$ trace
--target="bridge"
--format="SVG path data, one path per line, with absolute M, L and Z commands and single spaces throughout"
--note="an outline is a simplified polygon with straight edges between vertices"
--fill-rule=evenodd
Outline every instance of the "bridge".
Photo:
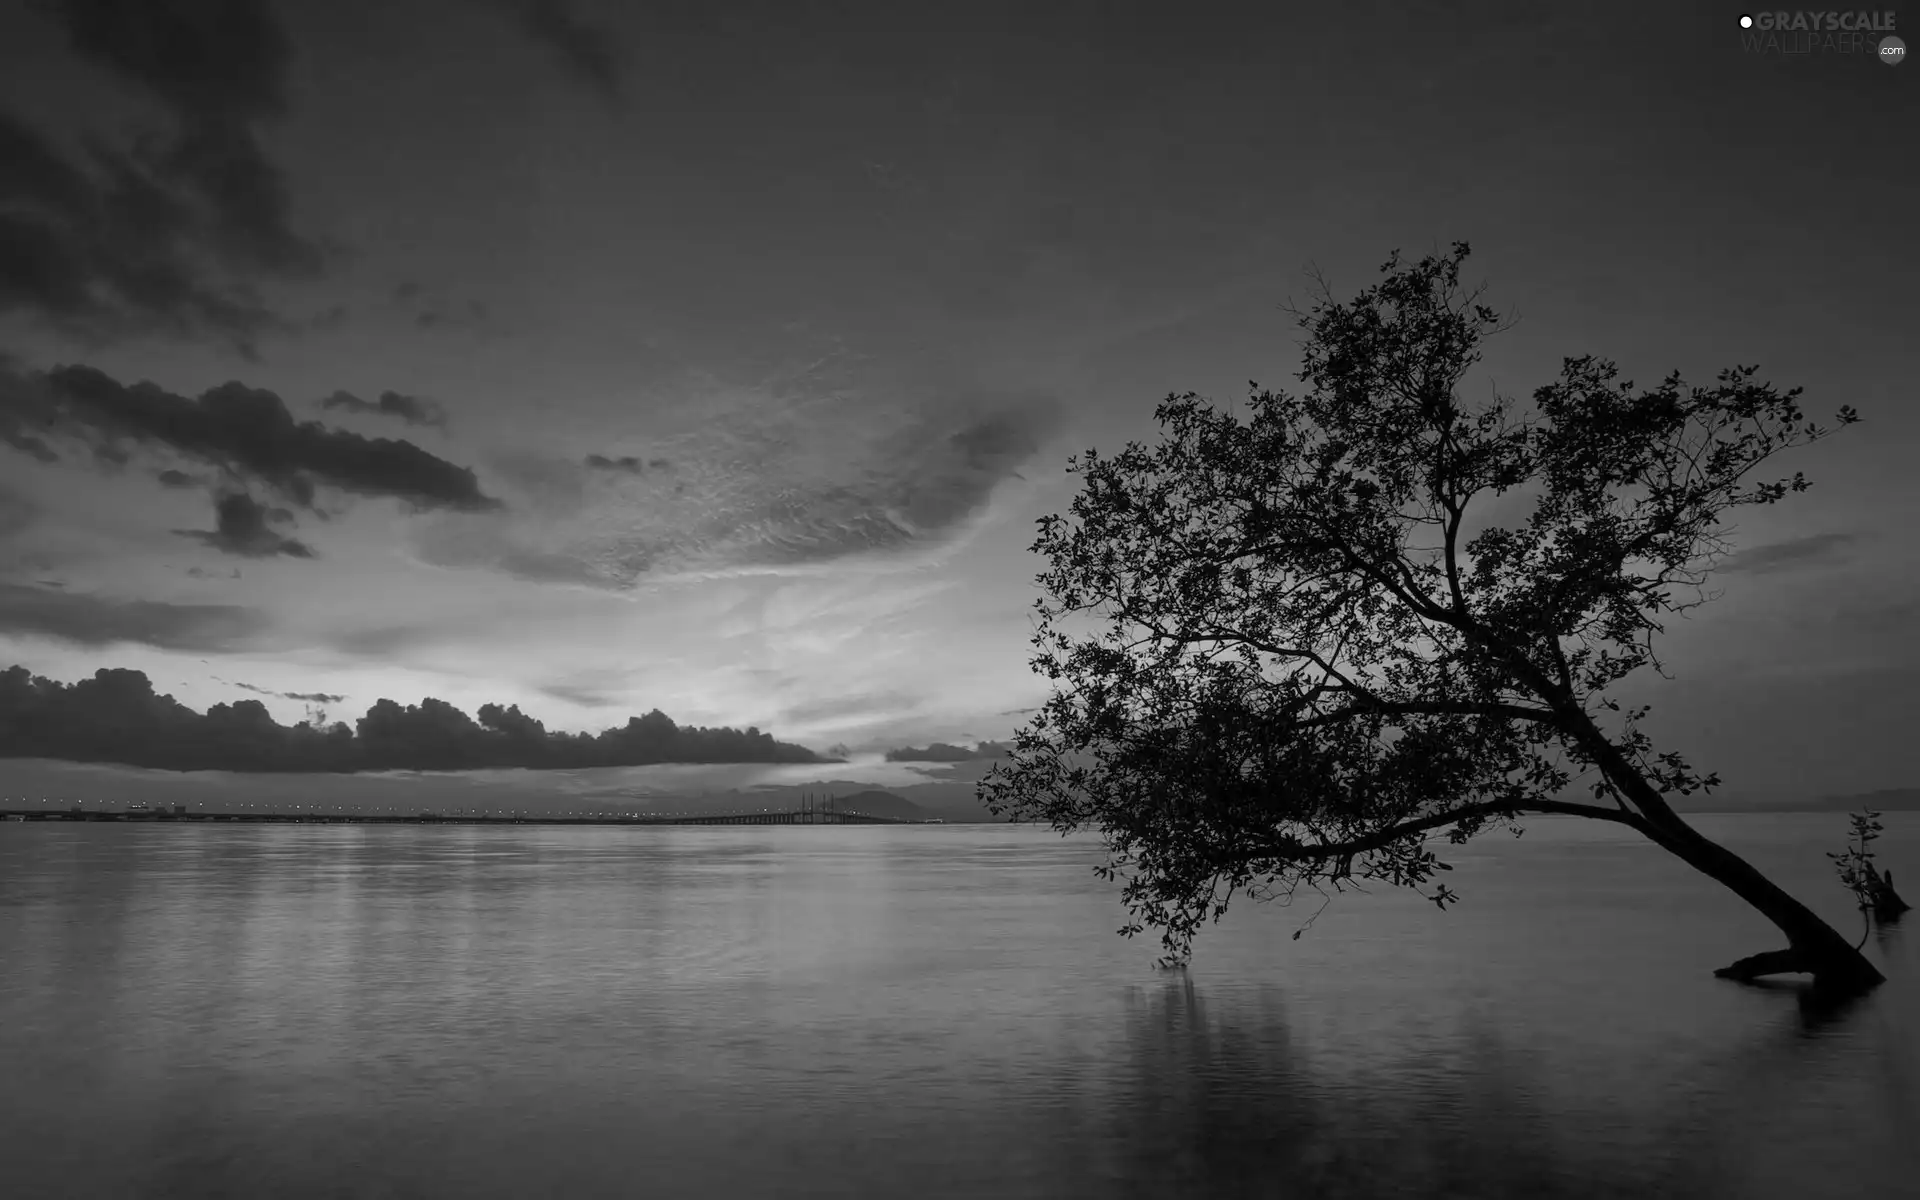
M 177 814 L 169 812 L 144 813 L 91 809 L 0 809 L 0 821 L 210 823 L 349 824 L 520 825 L 612 826 L 705 825 L 911 825 L 943 823 L 847 812 L 813 813 L 804 811 L 687 815 L 659 814 L 537 815 L 515 814 L 487 815 L 478 814 L 292 813 L 203 811 Z
M 691 816 L 658 816 L 648 815 L 629 818 L 626 823 L 693 825 L 797 825 L 810 824 L 845 825 L 884 825 L 921 823 L 900 818 L 836 811 L 819 812 L 802 809 L 782 812 L 758 812 L 731 814 Z
M 706 814 L 627 812 L 583 815 L 510 813 L 498 814 L 265 812 L 193 811 L 182 805 L 161 808 L 135 804 L 123 809 L 77 806 L 62 808 L 0 808 L 0 820 L 144 822 L 224 822 L 324 824 L 599 825 L 906 825 L 933 823 L 839 809 L 832 798 L 807 795 L 798 809 Z

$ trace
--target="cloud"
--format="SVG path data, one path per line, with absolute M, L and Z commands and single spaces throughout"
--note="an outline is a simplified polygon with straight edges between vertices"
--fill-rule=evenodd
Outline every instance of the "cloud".
M 1854 535 L 1845 533 L 1824 533 L 1762 544 L 1737 553 L 1722 561 L 1715 569 L 1725 573 L 1769 573 L 1837 558 L 1840 552 L 1855 541 Z
M 639 459 L 633 456 L 624 456 L 616 459 L 597 454 L 589 454 L 584 461 L 584 466 L 594 470 L 619 470 L 635 474 L 642 473 L 643 467 Z
M 718 395 L 691 393 L 680 410 L 655 413 L 660 432 L 651 438 L 672 463 L 672 472 L 636 471 L 625 459 L 608 457 L 587 466 L 602 486 L 590 490 L 564 479 L 547 484 L 533 469 L 514 472 L 529 500 L 508 519 L 447 518 L 421 529 L 416 549 L 423 561 L 448 567 L 487 567 L 529 580 L 625 590 L 644 580 L 744 572 L 799 572 L 856 558 L 894 560 L 951 546 L 982 516 L 996 489 L 1041 449 L 1058 429 L 1059 408 L 1049 397 L 994 391 L 953 380 L 903 380 L 857 366 L 837 375 L 812 372 Z
M 27 757 L 124 764 L 172 770 L 293 771 L 338 772 L 394 770 L 575 769 L 671 763 L 813 763 L 821 760 L 803 747 L 780 742 L 755 729 L 681 727 L 658 709 L 594 735 L 550 732 L 515 706 L 481 705 L 476 718 L 431 696 L 412 706 L 381 698 L 354 724 L 280 726 L 259 700 L 214 705 L 202 715 L 154 691 L 146 674 L 132 669 L 99 670 L 92 678 L 69 684 L 34 676 L 17 665 L 0 673 L 0 757 Z M 252 691 L 320 703 L 341 699 L 317 693 L 283 693 L 237 684 Z
M 320 402 L 322 409 L 340 409 L 349 412 L 391 416 L 411 425 L 445 428 L 447 416 L 443 407 L 434 401 L 389 390 L 381 393 L 377 401 L 368 401 L 342 390 L 338 390 Z
M 167 488 L 180 489 L 195 487 L 199 485 L 201 481 L 188 473 L 169 468 L 159 472 L 156 476 L 157 481 Z
M 147 600 L 124 600 L 68 591 L 56 591 L 0 582 L 0 634 L 46 637 L 89 647 L 99 647 L 122 642 L 149 645 L 165 649 L 198 651 L 227 650 L 246 644 L 267 627 L 265 615 L 256 610 L 237 606 L 178 604 Z
M 539 689 L 542 693 L 554 699 L 583 707 L 605 707 L 613 703 L 612 693 L 602 689 L 586 685 L 550 684 Z
M 237 681 L 222 681 L 230 682 L 232 686 L 258 694 L 272 696 L 313 704 L 322 704 L 329 705 L 341 703 L 345 700 L 346 696 L 317 692 L 289 692 L 272 690 Z
M 622 65 L 611 35 L 605 30 L 575 16 L 563 0 L 504 0 L 524 34 L 550 51 L 563 68 L 610 103 L 618 101 L 621 87 Z
M 315 558 L 315 552 L 305 543 L 280 534 L 269 527 L 270 521 L 288 522 L 292 516 L 283 509 L 268 509 L 243 492 L 227 492 L 216 497 L 216 529 L 211 531 L 177 530 L 179 536 L 197 540 L 225 554 L 249 558 L 286 557 Z
M 231 381 L 189 400 L 150 383 L 123 385 L 91 366 L 62 366 L 46 372 L 18 373 L 0 366 L 0 432 L 29 430 L 75 438 L 99 453 L 123 453 L 125 440 L 164 449 L 222 469 L 236 479 L 256 479 L 304 505 L 311 505 L 316 481 L 358 495 L 395 497 L 416 507 L 483 511 L 499 507 L 499 502 L 482 493 L 473 471 L 443 460 L 408 441 L 369 437 L 310 421 L 297 421 L 277 394 Z
M 612 458 L 597 453 L 588 455 L 582 462 L 585 467 L 593 471 L 614 471 L 637 475 L 649 470 L 663 470 L 671 467 L 671 460 L 658 457 L 643 461 L 636 456 L 629 455 Z
M 41 438 L 17 429 L 7 427 L 4 416 L 0 416 L 0 441 L 44 464 L 49 464 L 59 461 L 59 455 Z
M 922 748 L 906 747 L 885 751 L 885 760 L 889 762 L 913 762 L 958 763 L 1003 758 L 1010 752 L 1010 747 L 1004 744 L 982 741 L 972 748 L 936 742 Z
M 108 338 L 148 332 L 221 336 L 249 354 L 257 334 L 287 327 L 254 294 L 255 281 L 313 278 L 325 264 L 321 246 L 293 228 L 288 183 L 260 146 L 259 128 L 285 115 L 290 44 L 267 0 L 142 0 L 55 0 L 42 6 L 64 30 L 72 52 L 150 99 L 164 119 L 165 133 L 146 131 L 121 150 L 96 137 L 87 138 L 84 166 L 16 117 L 0 115 L 0 198 L 11 202 L 0 216 L 0 310 L 23 309 L 81 336 Z

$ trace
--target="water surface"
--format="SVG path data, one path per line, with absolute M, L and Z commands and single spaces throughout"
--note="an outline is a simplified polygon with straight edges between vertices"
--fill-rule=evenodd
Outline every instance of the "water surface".
M 1284 1197 L 1906 1197 L 1920 1178 L 1920 1019 L 1910 927 L 1869 943 L 1891 982 L 1850 1012 L 1822 1022 L 1803 1014 L 1793 991 L 1715 981 L 1710 968 L 1777 943 L 1769 927 L 1714 884 L 1613 826 L 1540 819 L 1522 839 L 1491 833 L 1456 854 L 1453 910 L 1387 889 L 1338 899 L 1295 941 L 1318 896 L 1285 907 L 1244 903 L 1204 936 L 1184 977 L 1153 970 L 1154 944 L 1120 939 L 1116 889 L 1092 876 L 1098 842 L 1006 826 L 698 829 L 0 824 L 0 1193 L 25 1196 Z M 1859 922 L 1820 853 L 1845 839 L 1843 815 L 1714 815 L 1696 820 L 1851 931 Z M 1896 813 L 1877 848 L 1911 895 L 1920 876 L 1920 818 Z

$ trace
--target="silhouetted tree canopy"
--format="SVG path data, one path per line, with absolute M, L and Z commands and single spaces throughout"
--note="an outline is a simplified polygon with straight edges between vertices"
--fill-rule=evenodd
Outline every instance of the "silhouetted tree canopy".
M 371 770 L 460 770 L 490 768 L 586 768 L 668 763 L 822 762 L 804 747 L 779 742 L 756 729 L 682 727 L 657 710 L 595 735 L 552 732 L 514 706 L 482 705 L 477 721 L 446 701 L 431 698 L 406 706 L 381 698 L 351 727 L 344 723 L 278 725 L 262 702 L 251 699 L 213 705 L 204 715 L 154 691 L 148 677 L 139 670 L 105 669 L 72 685 L 45 679 L 16 666 L 0 672 L 0 758 L 35 757 L 180 770 L 353 772 Z
M 1467 246 L 1408 265 L 1395 254 L 1379 283 L 1344 304 L 1327 295 L 1304 314 L 1303 395 L 1255 389 L 1244 417 L 1187 393 L 1159 405 L 1160 443 L 1071 461 L 1083 483 L 1067 517 L 1045 517 L 1033 550 L 1047 559 L 1033 663 L 1056 690 L 980 789 L 995 813 L 1104 832 L 1133 922 L 1123 932 L 1157 928 L 1174 960 L 1238 890 L 1267 896 L 1363 878 L 1419 888 L 1447 868 L 1427 842 L 1442 831 L 1455 843 L 1527 813 L 1565 813 L 1626 824 L 1740 894 L 1784 931 L 1791 947 L 1728 968 L 1737 977 L 1802 970 L 1851 985 L 1880 977 L 1831 927 L 1744 862 L 1689 828 L 1664 799 L 1717 784 L 1653 742 L 1608 690 L 1654 657 L 1662 620 L 1699 604 L 1707 570 L 1727 548 L 1716 530 L 1728 509 L 1773 503 L 1808 486 L 1802 476 L 1757 483 L 1747 476 L 1777 452 L 1827 435 L 1748 366 L 1722 372 L 1713 386 L 1689 387 L 1678 375 L 1640 391 L 1598 357 L 1571 358 L 1528 407 L 1500 395 L 1470 407 L 1458 387 L 1501 318 L 1458 282 Z M 1491 524 L 1477 502 L 1505 496 L 1515 520 Z M 1578 780 L 1595 802 L 1561 799 Z M 1454 894 L 1442 885 L 1428 896 L 1444 907 Z

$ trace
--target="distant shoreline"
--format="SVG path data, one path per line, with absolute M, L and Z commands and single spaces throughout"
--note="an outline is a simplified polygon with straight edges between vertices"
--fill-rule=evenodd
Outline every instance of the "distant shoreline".
M 0 821 L 157 824 L 206 823 L 479 825 L 624 826 L 760 826 L 769 827 L 829 825 L 839 827 L 855 825 L 921 826 L 950 823 L 938 818 L 917 820 L 850 814 L 827 814 L 816 820 L 769 820 L 762 814 L 729 814 L 694 816 L 639 815 L 551 816 L 489 816 L 421 814 L 305 814 L 194 812 L 187 813 L 70 809 L 0 809 Z

